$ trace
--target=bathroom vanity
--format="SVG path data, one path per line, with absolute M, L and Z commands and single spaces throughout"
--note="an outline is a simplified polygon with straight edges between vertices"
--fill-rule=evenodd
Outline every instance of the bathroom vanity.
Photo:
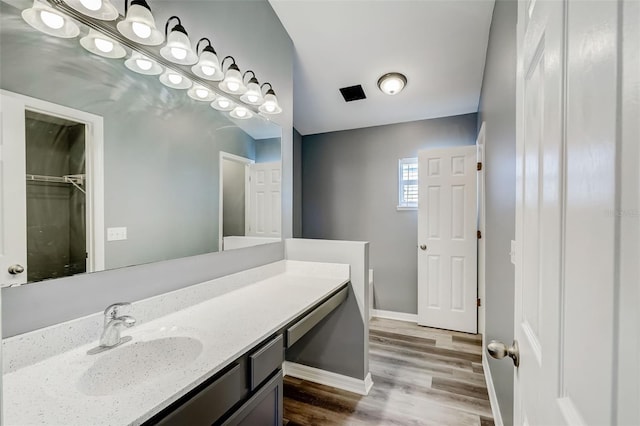
M 137 325 L 122 332 L 133 337 L 130 342 L 95 355 L 87 355 L 87 351 L 94 347 L 103 326 L 102 312 L 4 340 L 4 421 L 6 425 L 50 424 L 81 425 L 115 424 L 120 425 L 157 424 L 167 425 L 190 424 L 269 425 L 282 424 L 282 366 L 286 350 L 348 300 L 350 289 L 349 265 L 284 260 L 133 303 L 125 314 L 136 317 Z

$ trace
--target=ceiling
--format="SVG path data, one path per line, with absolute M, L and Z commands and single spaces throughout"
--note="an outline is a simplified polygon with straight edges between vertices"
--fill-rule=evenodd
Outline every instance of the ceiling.
M 477 112 L 494 1 L 493 0 L 268 0 L 292 39 L 296 50 L 294 69 L 294 127 L 304 135 Z M 408 82 L 405 90 L 394 96 L 388 96 L 379 91 L 376 84 L 381 75 L 395 71 L 407 75 Z M 338 88 L 362 84 L 367 99 L 345 103 Z

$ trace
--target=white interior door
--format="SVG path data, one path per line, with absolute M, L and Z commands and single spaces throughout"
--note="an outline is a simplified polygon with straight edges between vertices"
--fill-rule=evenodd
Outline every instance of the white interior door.
M 248 218 L 247 223 L 248 227 L 246 235 L 250 236 L 271 237 L 280 237 L 281 235 L 281 162 L 270 162 L 268 163 L 259 163 L 250 165 L 250 192 L 249 207 L 247 211 Z
M 518 13 L 517 142 L 515 310 L 514 334 L 519 347 L 519 367 L 515 372 L 514 425 L 554 425 L 615 424 L 613 387 L 615 343 L 614 305 L 615 287 L 615 215 L 605 213 L 615 211 L 616 185 L 615 157 L 616 143 L 616 72 L 618 3 L 613 2 L 547 1 L 528 2 L 521 1 Z
M 453 148 L 424 150 L 419 152 L 418 273 L 418 324 L 428 326 L 472 333 L 477 333 L 477 187 L 476 146 L 466 146 Z
M 0 171 L 1 175 L 0 192 L 0 277 L 2 285 L 14 285 L 26 283 L 27 275 L 26 194 L 25 121 L 24 104 L 20 99 L 0 94 Z M 19 272 L 19 267 L 23 268 L 23 272 Z M 13 273 L 8 272 L 12 268 Z

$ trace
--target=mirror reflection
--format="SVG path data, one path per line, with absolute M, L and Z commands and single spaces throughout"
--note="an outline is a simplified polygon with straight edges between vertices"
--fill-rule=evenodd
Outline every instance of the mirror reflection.
M 33 29 L 19 15 L 31 2 L 0 1 L 0 49 L 2 53 L 0 68 L 3 155 L 1 192 L 12 201 L 3 203 L 0 213 L 4 224 L 0 234 L 5 251 L 0 254 L 2 283 L 17 284 L 225 250 L 280 240 L 280 180 L 281 176 L 280 127 L 256 115 L 249 120 L 239 120 L 189 97 L 186 90 L 168 88 L 156 77 L 133 73 L 123 65 L 132 52 L 120 60 L 96 56 L 81 47 L 77 39 L 54 38 Z M 87 35 L 90 29 L 81 27 L 81 36 Z

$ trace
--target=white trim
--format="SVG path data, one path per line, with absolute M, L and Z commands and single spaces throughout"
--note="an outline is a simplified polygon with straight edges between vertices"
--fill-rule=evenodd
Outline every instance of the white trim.
M 477 150 L 477 161 L 482 163 L 482 169 L 478 171 L 477 190 L 478 201 L 477 204 L 478 229 L 481 233 L 481 237 L 478 241 L 478 266 L 477 270 L 478 276 L 478 297 L 481 301 L 481 305 L 478 308 L 478 333 L 485 335 L 486 301 L 486 219 L 486 208 L 485 167 L 486 157 L 485 153 L 486 125 L 483 120 L 480 128 L 476 142 Z
M 372 316 L 380 318 L 390 319 L 395 320 L 417 323 L 417 314 L 412 314 L 400 312 L 389 311 L 383 310 L 373 309 Z
M 408 206 L 398 205 L 396 208 L 397 211 L 417 211 L 419 207 L 415 206 Z
M 223 251 L 223 192 L 224 187 L 223 168 L 223 160 L 228 160 L 238 162 L 247 165 L 255 163 L 255 161 L 244 157 L 222 151 L 219 151 L 219 158 L 219 215 L 218 219 L 219 225 L 219 240 L 218 251 Z M 248 206 L 248 181 L 247 172 L 245 167 L 245 206 Z M 245 215 L 247 214 L 247 209 L 245 209 Z M 245 217 L 245 225 L 247 220 L 247 217 Z
M 501 414 L 498 401 L 497 396 L 492 378 L 488 361 L 486 355 L 483 350 L 482 360 L 482 364 L 490 403 L 495 426 L 502 426 L 504 425 Z M 485 347 L 484 336 L 483 338 L 483 348 Z
M 304 365 L 286 361 L 282 365 L 283 374 L 287 376 L 309 381 L 362 395 L 368 395 L 373 385 L 371 373 L 368 373 L 365 379 L 358 379 Z
M 5 90 L 0 90 L 1 95 L 13 98 L 21 102 L 24 109 L 81 123 L 85 125 L 85 154 L 87 185 L 86 197 L 87 249 L 89 256 L 87 264 L 87 272 L 103 271 L 105 267 L 105 231 L 104 208 L 104 126 L 102 117 L 94 114 L 35 98 Z

